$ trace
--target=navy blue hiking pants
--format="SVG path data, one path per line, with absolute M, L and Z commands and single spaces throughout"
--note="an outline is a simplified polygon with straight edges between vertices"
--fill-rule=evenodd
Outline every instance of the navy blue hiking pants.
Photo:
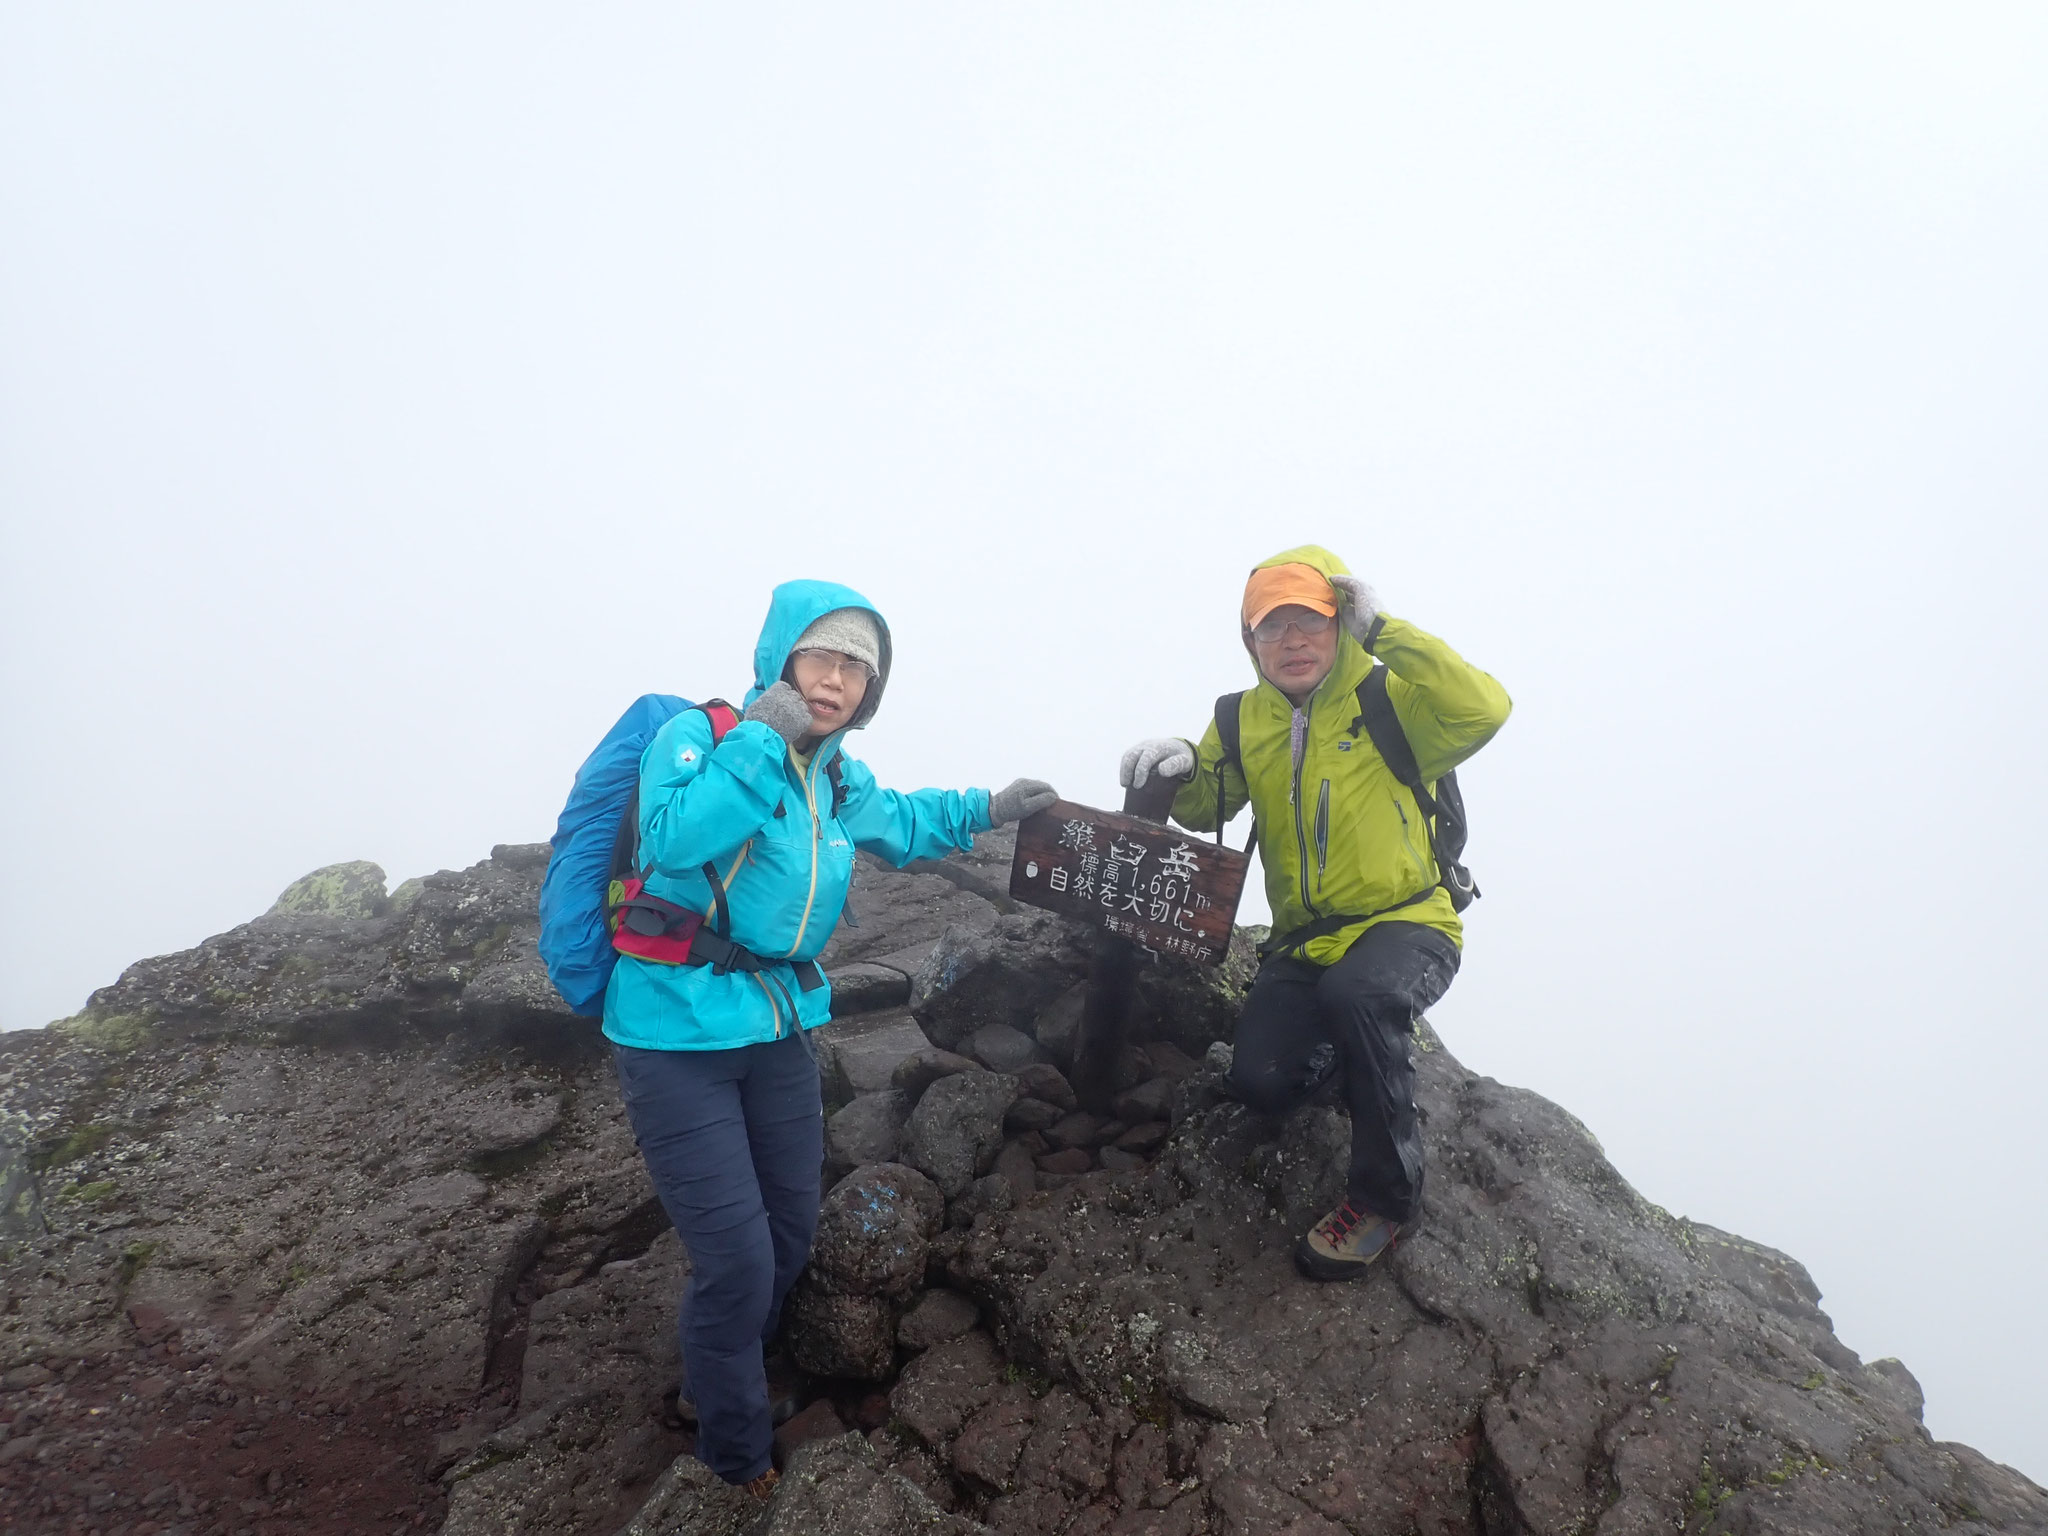
M 1434 929 L 1414 923 L 1384 922 L 1368 929 L 1336 963 L 1322 968 L 1288 956 L 1268 959 L 1258 973 L 1237 1023 L 1230 1084 L 1243 1103 L 1262 1114 L 1282 1115 L 1306 1102 L 1338 1073 L 1353 1129 L 1346 1195 L 1354 1209 L 1405 1224 L 1418 1215 L 1423 1179 L 1423 1148 L 1415 1103 L 1411 1043 L 1414 1020 L 1447 991 L 1462 958 L 1456 944 Z
M 762 1349 L 776 1330 L 783 1300 L 807 1260 L 819 1213 L 823 1131 L 819 1073 L 807 1042 L 796 1036 L 725 1050 L 661 1051 L 613 1045 L 624 1103 L 653 1184 L 692 1261 L 679 1312 L 684 1395 L 697 1405 L 698 1458 L 728 1482 L 748 1482 L 769 1470 L 772 1428 Z

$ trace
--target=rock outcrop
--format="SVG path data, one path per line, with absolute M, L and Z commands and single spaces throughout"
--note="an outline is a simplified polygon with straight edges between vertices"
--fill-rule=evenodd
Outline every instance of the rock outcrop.
M 0 1045 L 0 1503 L 10 1530 L 593 1532 L 1427 1533 L 2048 1531 L 2048 1497 L 2021 1475 L 1928 1436 L 1904 1365 L 1861 1362 L 1838 1341 L 1796 1261 L 1643 1202 L 1563 1109 L 1465 1070 L 1425 1025 L 1417 1038 L 1429 1153 L 1427 1221 L 1366 1284 L 1320 1288 L 1294 1276 L 1290 1239 L 1334 1199 L 1347 1129 L 1335 1109 L 1266 1122 L 1223 1095 L 1230 1026 L 1253 962 L 1242 937 L 1225 967 L 1143 971 L 1108 1098 L 1078 1102 L 1071 1080 L 1093 937 L 1006 900 L 1007 840 L 993 836 L 968 858 L 896 873 L 862 861 L 850 926 L 828 954 L 839 1018 L 816 1038 L 828 1102 L 828 1181 L 815 1259 L 788 1307 L 782 1373 L 805 1406 L 780 1432 L 787 1475 L 768 1506 L 712 1480 L 652 1410 L 675 1379 L 673 1303 L 688 1264 L 642 1173 L 594 1024 L 566 1015 L 534 953 L 534 897 L 547 850 L 520 846 L 386 894 L 374 865 L 315 871 L 260 918 L 186 953 L 137 963 L 76 1018 Z

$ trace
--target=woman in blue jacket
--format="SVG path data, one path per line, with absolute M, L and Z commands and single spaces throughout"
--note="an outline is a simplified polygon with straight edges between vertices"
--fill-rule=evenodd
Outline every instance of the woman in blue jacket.
M 640 762 L 637 863 L 648 894 L 708 916 L 724 901 L 724 931 L 695 946 L 692 963 L 671 966 L 621 954 L 605 997 L 605 1022 L 631 1123 L 654 1184 L 692 1259 L 679 1319 L 686 1394 L 699 1414 L 698 1457 L 722 1477 L 765 1496 L 772 1486 L 771 1415 L 762 1355 L 788 1290 L 807 1260 L 819 1208 L 823 1126 L 819 1074 L 803 1032 L 829 1020 L 831 986 L 815 963 L 841 916 L 857 848 L 898 866 L 971 846 L 974 834 L 1039 810 L 1057 797 L 1044 782 L 1020 779 L 1001 791 L 886 790 L 841 747 L 846 734 L 872 720 L 890 675 L 891 643 L 882 615 L 861 595 L 838 584 L 796 580 L 776 586 L 755 653 L 755 679 L 740 721 L 714 744 L 710 716 L 693 708 L 673 717 L 649 745 Z

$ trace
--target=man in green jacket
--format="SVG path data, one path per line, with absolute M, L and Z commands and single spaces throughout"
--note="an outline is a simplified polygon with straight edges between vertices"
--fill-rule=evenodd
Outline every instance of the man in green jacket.
M 1363 1274 L 1419 1215 L 1423 1159 L 1410 1048 L 1414 1020 L 1446 992 L 1460 961 L 1462 924 L 1437 866 L 1423 809 L 1380 754 L 1363 725 L 1360 685 L 1383 662 L 1388 700 L 1429 787 L 1485 744 L 1505 721 L 1512 705 L 1501 686 L 1434 637 L 1380 611 L 1372 590 L 1326 549 L 1308 545 L 1265 560 L 1248 579 L 1240 621 L 1259 684 L 1236 698 L 1238 755 L 1230 757 L 1213 722 L 1198 745 L 1155 737 L 1124 754 L 1120 778 L 1129 787 L 1155 774 L 1187 780 L 1172 803 L 1173 818 L 1195 830 L 1215 829 L 1251 803 L 1273 916 L 1273 937 L 1237 1025 L 1231 1085 L 1245 1103 L 1261 1113 L 1284 1114 L 1339 1077 L 1353 1126 L 1347 1198 L 1299 1240 L 1296 1263 L 1311 1278 L 1343 1281 Z

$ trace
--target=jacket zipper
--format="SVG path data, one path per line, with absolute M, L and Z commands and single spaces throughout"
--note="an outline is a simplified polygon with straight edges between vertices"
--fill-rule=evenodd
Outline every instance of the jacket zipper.
M 822 842 L 822 826 L 819 818 L 814 785 L 818 758 L 814 756 L 804 776 L 804 784 L 814 832 L 810 855 L 810 878 L 806 901 L 795 938 L 784 958 L 793 957 L 802 943 L 814 903 L 818 877 L 818 863 L 819 849 Z
M 1320 916 L 1311 898 L 1308 880 L 1308 853 L 1300 813 L 1301 774 L 1309 750 L 1309 731 L 1312 700 L 1309 709 L 1303 710 L 1304 722 L 1302 750 L 1299 759 L 1294 762 L 1290 802 L 1296 835 L 1300 893 L 1304 908 L 1312 919 Z
M 1330 807 L 1331 781 L 1325 777 L 1321 783 L 1315 823 L 1315 836 L 1317 856 L 1317 893 L 1321 893 L 1326 865 L 1330 823 Z
M 1410 824 L 1397 793 L 1392 798 L 1402 825 L 1402 841 L 1419 873 L 1427 876 L 1428 868 L 1421 859 L 1410 837 Z

